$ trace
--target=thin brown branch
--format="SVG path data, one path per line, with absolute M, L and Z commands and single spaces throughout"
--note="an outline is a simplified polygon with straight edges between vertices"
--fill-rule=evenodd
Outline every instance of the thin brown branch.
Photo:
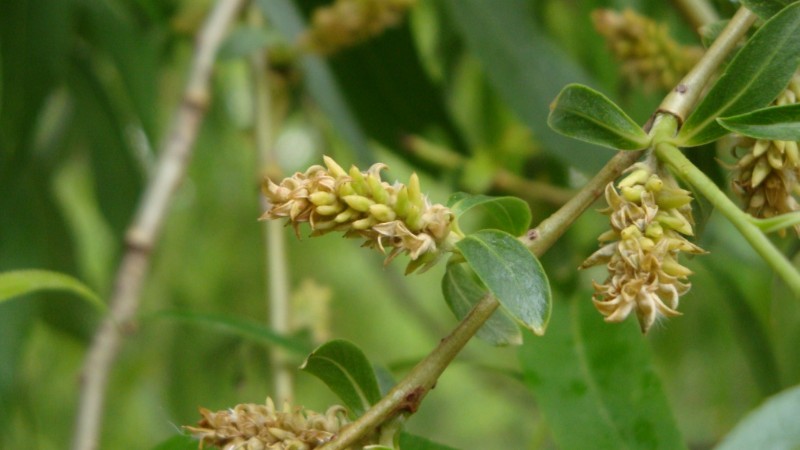
M 97 448 L 102 423 L 104 399 L 111 370 L 125 333 L 130 331 L 133 319 L 138 308 L 143 281 L 148 270 L 151 252 L 157 240 L 174 193 L 183 179 L 198 129 L 209 102 L 208 86 L 216 53 L 229 25 L 233 21 L 244 2 L 243 0 L 219 0 L 211 12 L 199 33 L 186 87 L 168 135 L 163 144 L 155 174 L 147 186 L 135 216 L 125 236 L 126 249 L 117 273 L 110 301 L 110 311 L 101 324 L 88 351 L 82 373 L 80 394 L 73 445 L 74 450 L 92 450 Z

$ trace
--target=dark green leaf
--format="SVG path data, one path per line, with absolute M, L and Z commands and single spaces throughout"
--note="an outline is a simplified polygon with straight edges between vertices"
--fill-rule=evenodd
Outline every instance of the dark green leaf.
M 447 446 L 433 442 L 426 438 L 403 432 L 400 434 L 399 447 L 404 450 L 457 450 L 452 447 Z
M 187 435 L 179 434 L 181 435 L 176 435 L 160 443 L 152 448 L 152 450 L 196 450 L 198 447 L 198 439 L 192 437 Z
M 649 145 L 649 138 L 642 128 L 629 117 L 614 103 L 602 94 L 586 86 L 575 84 L 569 84 L 561 91 L 552 105 L 547 124 L 554 130 L 566 136 L 609 148 L 623 150 L 637 150 L 645 148 Z
M 772 397 L 765 403 L 745 417 L 721 443 L 716 450 L 761 449 L 795 449 L 800 448 L 800 429 L 797 425 L 797 421 L 800 416 L 800 386 L 796 386 Z
M 727 129 L 742 135 L 760 139 L 791 141 L 800 141 L 800 104 L 792 104 L 788 105 L 768 107 L 751 112 L 735 116 L 716 119 L 720 124 Z
M 551 311 L 551 294 L 548 279 L 541 265 L 534 255 L 518 240 L 505 232 L 494 230 L 481 230 L 462 239 L 455 244 L 476 274 L 493 295 L 497 298 L 501 305 L 513 318 L 538 335 L 544 334 Z
M 454 213 L 457 219 L 474 208 L 481 208 L 490 215 L 492 223 L 499 229 L 517 236 L 524 234 L 528 229 L 531 223 L 531 213 L 529 205 L 524 201 L 516 197 L 494 197 L 482 195 L 473 195 L 458 193 L 450 197 L 447 203 Z
M 58 290 L 67 291 L 75 294 L 87 301 L 100 311 L 105 311 L 106 306 L 97 294 L 77 279 L 61 273 L 43 270 L 18 270 L 0 273 L 0 303 L 14 297 L 44 290 Z
M 678 144 L 682 146 L 695 146 L 718 139 L 728 132 L 714 119 L 737 115 L 765 106 L 783 90 L 800 64 L 800 2 L 788 7 L 764 24 L 753 36 L 730 63 L 723 74 L 685 122 L 677 137 Z
M 621 324 L 607 324 L 594 308 L 588 294 L 563 303 L 554 312 L 549 333 L 541 339 L 529 340 L 520 348 L 519 355 L 526 383 L 537 398 L 537 404 L 544 415 L 557 445 L 561 448 L 585 448 L 589 442 L 591 448 L 604 449 L 678 449 L 685 448 L 671 412 L 659 379 L 652 366 L 649 348 L 634 322 L 630 320 Z
M 473 271 L 465 264 L 449 264 L 445 275 L 442 281 L 442 289 L 446 302 L 458 320 L 463 319 L 480 300 L 487 295 L 491 295 L 476 277 Z M 505 309 L 498 309 L 477 332 L 477 337 L 493 345 L 499 346 L 508 345 L 521 345 L 522 337 L 519 327 Z
M 796 0 L 741 0 L 741 4 L 755 13 L 764 19 L 768 19 L 779 12 L 784 8 Z
M 570 82 L 594 84 L 584 70 L 546 36 L 531 13 L 530 2 L 522 1 L 446 0 L 442 3 L 464 37 L 468 48 L 480 61 L 494 89 L 544 144 L 543 149 L 561 160 L 588 172 L 594 172 L 606 162 L 607 156 L 590 145 L 568 139 L 552 131 L 546 124 L 549 105 L 564 85 Z
M 276 333 L 266 326 L 258 322 L 225 316 L 217 314 L 202 313 L 187 311 L 161 311 L 142 319 L 143 323 L 153 319 L 166 319 L 199 326 L 248 339 L 268 345 L 277 345 L 297 354 L 306 355 L 311 348 L 308 344 L 298 339 L 286 337 Z
M 362 414 L 381 398 L 376 377 L 371 365 L 361 350 L 353 344 L 344 340 L 333 340 L 319 347 L 311 353 L 301 367 L 301 369 L 310 373 L 322 380 L 328 387 L 340 397 L 347 407 L 358 416 Z

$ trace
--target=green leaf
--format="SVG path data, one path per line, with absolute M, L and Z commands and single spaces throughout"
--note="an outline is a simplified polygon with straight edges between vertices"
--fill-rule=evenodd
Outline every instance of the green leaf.
M 442 281 L 442 289 L 446 302 L 458 320 L 463 319 L 480 300 L 487 295 L 491 295 L 486 288 L 476 277 L 473 271 L 465 264 L 448 264 L 446 273 Z M 507 311 L 501 308 L 496 311 L 477 332 L 477 337 L 495 346 L 514 345 L 521 345 L 523 340 L 519 327 Z
M 516 197 L 494 197 L 482 195 L 473 195 L 462 193 L 456 193 L 449 198 L 447 204 L 455 215 L 457 220 L 466 213 L 475 208 L 480 208 L 487 212 L 496 228 L 517 236 L 524 234 L 529 228 L 532 218 L 529 205 L 524 201 Z
M 768 19 L 779 12 L 784 8 L 794 2 L 796 0 L 741 0 L 741 4 L 755 13 L 764 19 Z
M 426 438 L 404 432 L 400 434 L 399 447 L 404 450 L 457 450 L 452 447 L 447 446 L 431 441 Z
M 720 125 L 729 130 L 745 136 L 761 139 L 792 141 L 800 141 L 800 104 L 790 104 L 788 105 L 768 107 L 740 115 L 717 119 Z
M 50 271 L 32 269 L 34 270 L 19 270 L 0 273 L 0 303 L 14 297 L 44 290 L 59 290 L 74 293 L 85 300 L 100 311 L 106 311 L 106 306 L 102 300 L 94 291 L 78 280 L 68 275 Z
M 381 396 L 374 370 L 366 357 L 358 347 L 346 340 L 334 340 L 322 345 L 311 353 L 301 367 L 301 369 L 314 375 L 320 379 L 334 392 L 340 397 L 347 407 L 358 416 L 362 415 L 373 404 L 380 400 Z
M 446 0 L 441 3 L 463 36 L 468 50 L 480 61 L 493 88 L 516 114 L 534 133 L 543 144 L 543 150 L 565 162 L 587 172 L 594 172 L 604 165 L 608 157 L 587 144 L 568 139 L 551 130 L 547 125 L 548 106 L 564 85 L 570 82 L 595 84 L 587 72 L 559 46 L 552 42 L 541 28 L 539 18 L 531 14 L 531 1 Z
M 772 397 L 765 403 L 745 417 L 723 441 L 716 450 L 730 450 L 763 448 L 767 449 L 796 449 L 800 447 L 800 429 L 797 425 L 797 420 L 800 415 L 800 386 L 795 386 Z
M 658 377 L 652 365 L 649 347 L 634 322 L 630 320 L 620 324 L 605 323 L 593 306 L 589 294 L 579 294 L 576 298 L 560 304 L 553 314 L 551 327 L 547 335 L 540 339 L 526 341 L 518 352 L 526 384 L 536 397 L 538 406 L 545 417 L 558 448 L 586 448 L 589 442 L 592 449 L 678 449 L 685 448 Z
M 273 331 L 268 327 L 258 322 L 231 317 L 218 314 L 203 313 L 188 311 L 161 311 L 140 319 L 145 323 L 154 319 L 165 319 L 194 325 L 224 333 L 244 338 L 267 345 L 276 345 L 297 354 L 306 355 L 310 350 L 310 345 L 298 339 L 284 336 Z
M 153 447 L 152 450 L 196 450 L 198 447 L 198 439 L 188 435 L 179 434 L 165 440 Z
M 505 232 L 494 230 L 481 230 L 458 241 L 456 246 L 471 267 L 491 293 L 497 298 L 503 308 L 518 322 L 538 335 L 544 334 L 551 311 L 551 293 L 548 279 L 541 265 L 534 255 L 518 240 Z
M 800 224 L 800 212 L 791 212 L 793 213 L 788 213 L 763 219 L 751 218 L 749 219 L 765 233 L 770 233 L 782 230 Z
M 598 145 L 621 150 L 637 150 L 645 148 L 649 145 L 650 139 L 641 127 L 623 112 L 620 108 L 604 95 L 586 86 L 578 84 L 570 84 L 563 89 L 551 106 L 551 110 L 548 119 L 548 125 L 554 130 L 566 136 Z
M 783 90 L 800 64 L 800 1 L 786 8 L 763 25 L 737 54 L 727 67 L 725 72 L 713 86 L 684 124 L 677 136 L 677 143 L 681 146 L 697 146 L 717 139 L 728 132 L 714 119 L 737 115 L 765 106 Z

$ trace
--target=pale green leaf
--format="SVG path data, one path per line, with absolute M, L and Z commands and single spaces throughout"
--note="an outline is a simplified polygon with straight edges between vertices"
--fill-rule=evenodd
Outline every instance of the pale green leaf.
M 333 340 L 322 345 L 311 353 L 301 367 L 301 369 L 316 376 L 321 380 L 358 416 L 362 414 L 381 398 L 380 392 L 374 370 L 366 357 L 358 347 L 346 340 Z
M 517 236 L 524 234 L 531 225 L 531 213 L 529 205 L 524 201 L 516 197 L 494 197 L 482 195 L 473 195 L 462 193 L 452 194 L 447 203 L 455 215 L 457 219 L 473 209 L 480 209 L 489 214 L 491 223 L 498 229 Z
M 544 334 L 551 311 L 551 293 L 548 279 L 541 265 L 534 255 L 516 238 L 504 232 L 496 230 L 481 230 L 462 239 L 455 244 L 457 248 L 486 287 L 498 300 L 503 308 L 518 322 L 538 335 Z
M 490 294 L 487 289 L 476 277 L 473 271 L 465 264 L 449 264 L 442 282 L 442 289 L 446 302 L 458 320 L 463 319 L 481 299 Z M 496 311 L 477 332 L 477 337 L 493 345 L 499 346 L 510 345 L 522 345 L 522 335 L 519 327 L 506 310 L 501 308 Z
M 554 130 L 566 136 L 609 148 L 623 150 L 637 150 L 646 148 L 649 144 L 649 138 L 642 128 L 628 116 L 615 104 L 604 95 L 586 86 L 575 84 L 569 84 L 563 89 L 551 106 L 551 110 L 548 119 L 548 125 Z
M 800 427 L 798 427 L 798 417 L 800 417 L 800 386 L 796 386 L 772 397 L 742 420 L 717 448 L 717 450 L 742 450 L 759 449 L 782 450 L 794 450 L 800 448 Z
M 796 0 L 740 0 L 741 4 L 755 13 L 764 19 L 768 19 L 779 12 L 784 8 Z
M 18 296 L 44 290 L 57 290 L 70 292 L 77 295 L 101 311 L 105 311 L 106 305 L 94 291 L 78 280 L 68 275 L 52 271 L 31 269 L 32 270 L 19 270 L 0 273 L 0 303 Z

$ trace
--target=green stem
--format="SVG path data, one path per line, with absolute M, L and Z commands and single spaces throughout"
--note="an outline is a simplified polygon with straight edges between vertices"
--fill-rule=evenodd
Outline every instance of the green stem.
M 719 66 L 739 43 L 758 16 L 743 7 L 740 8 L 701 59 L 680 82 L 664 99 L 657 110 L 668 113 L 678 118 L 680 124 L 684 122 L 704 91 L 705 87 L 716 71 Z
M 620 151 L 574 196 L 563 206 L 520 239 L 535 255 L 540 256 L 546 252 L 566 231 L 569 225 L 577 219 L 604 191 L 606 185 L 614 180 L 628 167 L 637 161 L 643 152 L 639 151 Z
M 439 377 L 454 358 L 497 308 L 500 303 L 492 296 L 487 296 L 482 299 L 448 336 L 424 359 L 414 367 L 410 373 L 376 404 L 355 422 L 344 428 L 335 440 L 321 447 L 320 450 L 341 450 L 349 448 L 355 444 L 364 436 L 388 420 L 400 414 L 415 412 L 424 397 L 434 386 Z
M 718 21 L 719 17 L 713 7 L 708 0 L 673 0 L 673 2 L 676 6 L 696 30 L 705 25 Z
M 800 275 L 782 253 L 772 244 L 768 238 L 751 220 L 750 216 L 741 210 L 700 170 L 689 161 L 674 144 L 667 142 L 660 142 L 655 147 L 655 154 L 663 162 L 670 166 L 678 176 L 691 184 L 719 210 L 739 231 L 751 245 L 776 272 L 796 295 L 800 297 Z

